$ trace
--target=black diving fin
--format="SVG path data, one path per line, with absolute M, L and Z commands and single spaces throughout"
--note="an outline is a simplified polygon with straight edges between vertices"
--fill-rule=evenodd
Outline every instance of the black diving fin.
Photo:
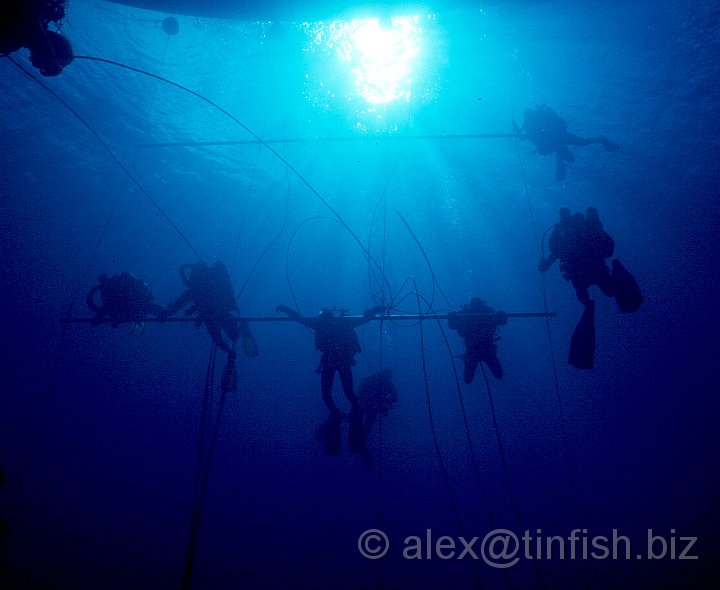
M 629 313 L 637 311 L 643 303 L 643 297 L 638 284 L 634 276 L 623 266 L 619 260 L 616 259 L 612 261 L 612 279 L 614 295 L 620 311 L 624 313 Z
M 592 369 L 594 364 L 594 358 L 596 346 L 596 336 L 594 319 L 595 301 L 591 301 L 586 307 L 572 335 L 571 340 L 568 361 L 569 364 L 579 369 Z

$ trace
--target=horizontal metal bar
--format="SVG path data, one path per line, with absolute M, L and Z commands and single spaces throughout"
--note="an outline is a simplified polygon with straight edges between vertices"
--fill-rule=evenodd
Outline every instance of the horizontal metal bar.
M 394 315 L 385 315 L 372 317 L 369 321 L 416 321 L 439 320 L 447 319 L 449 314 L 398 314 Z M 319 316 L 301 316 L 294 318 L 283 316 L 243 316 L 234 318 L 238 321 L 257 322 L 290 322 L 311 319 L 315 319 Z M 172 317 L 165 319 L 150 317 L 140 321 L 147 323 L 195 323 L 197 318 L 189 317 Z M 503 314 L 509 318 L 525 318 L 554 317 L 558 314 L 554 312 L 519 312 Z M 100 324 L 113 323 L 109 317 L 99 320 L 95 318 L 63 318 L 62 323 L 96 323 Z M 474 314 L 461 313 L 463 317 L 497 317 L 496 313 Z M 362 315 L 348 315 L 346 316 L 336 316 L 351 319 L 364 319 Z M 135 320 L 128 320 L 117 323 L 130 323 Z
M 386 135 L 352 136 L 305 138 L 267 139 L 260 140 L 254 139 L 241 140 L 172 142 L 135 144 L 135 147 L 143 148 L 205 146 L 251 145 L 264 144 L 299 144 L 333 142 L 370 142 L 414 140 L 464 140 L 510 138 L 518 137 L 516 133 L 485 133 L 483 134 L 437 134 L 415 135 Z

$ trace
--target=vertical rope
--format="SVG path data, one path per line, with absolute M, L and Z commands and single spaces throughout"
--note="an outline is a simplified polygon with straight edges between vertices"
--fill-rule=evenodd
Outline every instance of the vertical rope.
M 560 425 L 560 432 L 562 455 L 566 470 L 573 514 L 575 522 L 579 522 L 580 514 L 577 488 L 575 480 L 568 441 L 566 421 L 557 367 L 557 358 L 549 316 L 545 315 L 544 323 L 548 341 L 553 379 L 553 388 L 555 395 Z M 518 140 L 515 140 L 516 153 L 521 171 L 521 175 L 535 238 L 540 258 L 544 258 L 544 242 L 546 233 L 540 236 L 531 197 L 527 183 L 524 165 L 519 148 Z M 541 282 L 543 305 L 544 311 L 547 315 L 549 309 L 547 296 L 546 279 L 545 274 L 541 272 Z M 585 582 L 587 585 L 587 565 L 583 564 Z
M 419 321 L 420 337 L 419 341 L 422 366 L 423 380 L 429 420 L 434 446 L 448 497 L 451 505 L 451 509 L 463 535 L 467 537 L 467 530 L 460 514 L 458 504 L 451 486 L 448 471 L 442 456 L 436 432 L 431 400 L 429 382 L 427 372 L 427 364 L 425 354 L 425 343 L 423 322 Z M 482 583 L 477 563 L 473 559 L 473 564 L 478 587 L 482 588 Z M 420 302 L 420 297 L 415 281 L 413 280 L 417 305 L 418 314 L 422 313 Z

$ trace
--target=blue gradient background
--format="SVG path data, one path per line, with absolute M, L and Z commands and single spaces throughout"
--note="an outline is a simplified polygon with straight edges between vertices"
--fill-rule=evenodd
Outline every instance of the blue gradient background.
M 168 15 L 92 0 L 71 2 L 63 29 L 78 54 L 108 58 L 161 75 L 217 102 L 263 138 L 313 138 L 312 142 L 272 144 L 368 244 L 396 290 L 409 275 L 428 298 L 433 290 L 430 271 L 395 211 L 400 211 L 419 237 L 453 308 L 475 295 L 506 311 L 543 311 L 538 238 L 556 219 L 558 207 L 597 207 L 621 259 L 644 287 L 645 305 L 628 317 L 598 293 L 596 369 L 583 373 L 565 365 L 569 336 L 582 310 L 555 268 L 545 278 L 551 330 L 573 480 L 568 479 L 548 335 L 542 319 L 510 320 L 498 349 L 506 377 L 490 386 L 523 528 L 566 537 L 574 527 L 609 536 L 615 527 L 643 548 L 648 531 L 698 537 L 696 561 L 541 561 L 538 566 L 548 588 L 708 588 L 718 588 L 717 308 L 719 207 L 718 126 L 720 121 L 718 3 L 695 1 L 605 3 L 557 1 L 438 6 L 435 16 L 421 19 L 425 32 L 411 102 L 373 109 L 347 94 L 353 83 L 332 52 L 313 46 L 299 26 L 179 16 L 180 34 L 167 38 L 157 21 Z M 193 253 L 76 117 L 7 59 L 0 59 L 1 325 L 0 464 L 7 478 L 0 500 L 11 534 L 2 544 L 0 585 L 4 588 L 178 588 L 181 582 L 188 536 L 200 413 L 209 337 L 188 325 L 150 325 L 141 337 L 123 327 L 74 325 L 62 339 L 62 317 L 85 314 L 84 297 L 99 273 L 130 271 L 148 281 L 158 302 L 166 304 L 182 290 L 177 270 Z M 429 423 L 417 327 L 370 323 L 359 329 L 364 350 L 355 369 L 356 383 L 382 366 L 393 368 L 400 401 L 369 441 L 383 461 L 370 473 L 352 456 L 326 457 L 312 437 L 324 415 L 311 337 L 300 325 L 253 324 L 261 355 L 239 364 L 240 388 L 227 402 L 199 537 L 193 588 L 467 588 L 478 584 L 470 561 L 405 561 L 399 548 L 407 535 L 482 535 L 496 526 L 522 532 L 511 505 L 484 382 L 461 387 L 488 503 L 481 501 L 448 353 L 436 325 L 425 325 L 425 355 L 437 439 L 447 470 L 447 481 L 439 467 Z M 342 226 L 328 220 L 301 221 L 329 211 L 272 153 L 257 145 L 140 147 L 150 143 L 247 140 L 247 133 L 208 104 L 161 82 L 111 66 L 78 59 L 57 78 L 42 80 L 90 125 L 208 261 L 224 260 L 238 288 L 270 243 L 238 302 L 244 315 L 271 315 L 278 303 L 292 304 L 290 283 L 304 314 L 334 304 L 357 313 L 374 303 L 363 253 Z M 623 146 L 623 153 L 607 153 L 598 146 L 578 147 L 564 182 L 554 181 L 554 160 L 513 139 L 402 140 L 415 135 L 509 133 L 529 105 L 552 105 L 577 135 L 603 134 Z M 484 588 L 538 588 L 537 572 L 524 560 L 508 574 L 477 564 Z M 369 562 L 357 554 L 357 535 L 377 526 L 394 542 L 385 561 Z M 453 515 L 446 482 L 456 497 L 462 528 Z M 454 352 L 463 350 L 458 336 L 449 334 Z M 327 143 L 327 137 L 352 137 L 357 141 Z M 12 58 L 29 68 L 26 52 Z

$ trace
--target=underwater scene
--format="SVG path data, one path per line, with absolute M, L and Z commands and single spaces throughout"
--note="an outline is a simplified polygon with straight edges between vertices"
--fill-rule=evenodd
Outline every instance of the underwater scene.
M 0 13 L 0 361 L 0 589 L 412 589 L 714 589 L 720 587 L 718 307 L 720 244 L 720 2 L 701 0 L 603 2 L 556 0 L 291 1 L 177 0 L 4 0 Z

